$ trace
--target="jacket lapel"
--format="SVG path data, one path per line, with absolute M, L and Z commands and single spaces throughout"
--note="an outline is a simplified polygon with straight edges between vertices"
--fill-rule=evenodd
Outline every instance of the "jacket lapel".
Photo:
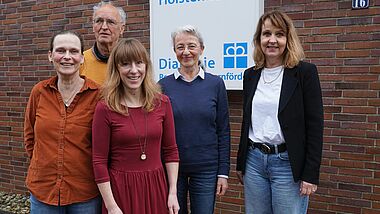
M 279 113 L 284 109 L 291 97 L 298 83 L 298 81 L 296 77 L 297 67 L 293 68 L 285 68 L 284 73 L 282 84 L 281 92 L 280 96 L 279 109 Z
M 252 100 L 257 87 L 258 83 L 259 80 L 261 75 L 262 69 L 256 70 L 252 69 L 252 70 L 249 76 L 247 77 L 249 78 L 250 90 L 248 96 L 247 102 L 248 102 L 246 106 L 248 109 L 245 110 L 251 113 L 248 115 L 251 115 L 252 105 Z

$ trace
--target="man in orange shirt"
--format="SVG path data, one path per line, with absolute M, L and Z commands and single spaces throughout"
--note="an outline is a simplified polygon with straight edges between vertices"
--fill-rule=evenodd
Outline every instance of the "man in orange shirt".
M 85 63 L 82 65 L 80 73 L 85 76 L 89 78 L 102 85 L 106 77 L 107 63 L 108 58 L 113 48 L 116 44 L 118 40 L 122 35 L 125 29 L 126 17 L 127 15 L 121 7 L 116 7 L 110 2 L 103 2 L 103 1 L 94 6 L 93 21 L 93 30 L 96 40 L 95 44 L 89 49 L 84 52 L 85 59 Z

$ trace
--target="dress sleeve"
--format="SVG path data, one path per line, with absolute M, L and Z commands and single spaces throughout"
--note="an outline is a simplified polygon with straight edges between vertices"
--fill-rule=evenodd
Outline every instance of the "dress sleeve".
M 31 160 L 33 154 L 34 146 L 34 134 L 34 129 L 36 114 L 36 112 L 39 100 L 40 94 L 39 89 L 38 91 L 37 86 L 35 86 L 32 90 L 29 98 L 25 113 L 24 124 L 24 145 L 28 156 Z
M 164 163 L 173 162 L 178 162 L 179 158 L 177 146 L 175 138 L 174 118 L 173 116 L 172 107 L 169 99 L 166 95 L 162 95 L 162 103 L 161 105 L 165 113 L 163 121 L 162 148 Z
M 217 109 L 216 108 L 217 114 L 216 121 L 218 140 L 218 151 L 219 155 L 218 166 L 218 175 L 223 175 L 228 176 L 230 168 L 230 127 L 229 122 L 228 101 L 227 94 L 224 82 L 220 80 L 218 89 L 218 93 Z
M 94 174 L 96 183 L 101 183 L 106 182 L 110 180 L 109 176 L 108 167 L 108 160 L 110 144 L 111 124 L 110 115 L 110 111 L 106 105 L 106 104 L 100 101 L 97 105 L 94 114 L 92 126 L 92 154 Z

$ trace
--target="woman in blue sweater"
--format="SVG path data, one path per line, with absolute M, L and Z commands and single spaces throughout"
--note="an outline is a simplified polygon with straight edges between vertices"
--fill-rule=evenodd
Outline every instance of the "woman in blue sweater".
M 179 214 L 188 214 L 187 201 L 187 195 L 190 194 L 190 207 L 191 213 L 212 214 L 214 211 L 215 195 L 223 195 L 228 187 L 228 179 L 230 164 L 230 132 L 227 95 L 224 83 L 221 78 L 204 71 L 200 63 L 199 59 L 203 52 L 204 48 L 203 40 L 199 32 L 192 26 L 185 26 L 172 33 L 173 49 L 180 64 L 180 68 L 172 74 L 159 81 L 164 93 L 169 96 L 172 104 L 175 122 L 176 136 L 176 141 L 178 145 L 180 160 L 179 178 L 177 184 L 177 191 L 180 208 Z

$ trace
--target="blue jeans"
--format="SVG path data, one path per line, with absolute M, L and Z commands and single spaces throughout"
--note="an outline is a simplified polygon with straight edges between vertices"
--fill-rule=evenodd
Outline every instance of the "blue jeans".
M 62 206 L 57 206 L 46 204 L 42 202 L 41 202 L 37 199 L 31 194 L 30 195 L 31 210 L 30 213 L 33 214 L 79 214 L 83 213 L 90 214 L 100 214 L 101 210 L 102 200 L 100 196 L 97 197 L 84 202 L 76 203 L 68 205 Z
M 191 213 L 198 214 L 213 214 L 214 212 L 215 197 L 217 178 L 217 171 L 211 171 L 207 172 L 185 173 L 180 172 L 179 175 L 177 185 L 177 193 L 180 209 L 179 214 L 188 214 L 187 201 L 187 197 L 188 191 L 190 198 L 190 207 Z
M 300 195 L 300 182 L 294 182 L 288 155 L 287 151 L 277 154 L 264 154 L 258 149 L 254 149 L 250 148 L 247 158 L 246 169 L 244 177 L 245 212 L 251 214 L 307 214 L 308 198 L 309 197 Z

